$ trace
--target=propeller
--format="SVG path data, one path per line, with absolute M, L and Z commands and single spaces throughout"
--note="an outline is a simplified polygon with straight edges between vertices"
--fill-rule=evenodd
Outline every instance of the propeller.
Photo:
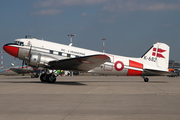
M 23 71 L 23 67 L 26 62 L 26 71 L 27 69 L 28 64 L 30 61 L 31 54 L 32 46 L 31 44 L 30 48 L 27 59 L 29 61 L 27 62 L 23 60 L 22 65 L 22 69 Z M 22 74 L 23 76 L 25 75 L 23 74 Z
M 23 59 L 22 66 L 22 70 L 25 62 Z
M 31 45 L 28 55 L 27 59 L 28 58 L 27 66 L 30 61 L 31 54 L 32 46 L 33 45 Z
M 22 71 L 23 72 L 23 68 L 25 61 L 23 59 L 22 66 Z M 22 76 L 24 76 L 24 74 L 22 73 Z
M 25 61 L 22 62 L 25 63 L 26 67 L 27 67 L 30 61 L 31 53 L 32 46 L 31 44 L 27 57 L 25 57 Z

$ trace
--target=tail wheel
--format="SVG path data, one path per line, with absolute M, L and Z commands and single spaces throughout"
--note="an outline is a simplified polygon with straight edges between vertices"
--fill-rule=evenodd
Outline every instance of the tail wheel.
M 148 82 L 150 80 L 148 78 L 144 78 L 144 82 Z
M 147 77 L 143 76 L 141 76 L 144 80 L 144 82 L 149 82 L 149 79 Z

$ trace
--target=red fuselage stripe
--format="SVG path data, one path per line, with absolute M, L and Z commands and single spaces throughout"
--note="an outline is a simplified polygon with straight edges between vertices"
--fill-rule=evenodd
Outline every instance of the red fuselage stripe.
M 133 70 L 129 69 L 127 75 L 128 76 L 141 76 L 142 75 L 142 71 Z
M 132 67 L 143 69 L 143 64 L 130 60 L 129 61 L 129 66 Z

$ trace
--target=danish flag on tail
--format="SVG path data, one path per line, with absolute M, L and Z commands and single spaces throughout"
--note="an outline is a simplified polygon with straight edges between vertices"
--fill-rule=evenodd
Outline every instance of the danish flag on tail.
M 158 48 L 153 48 L 152 56 L 156 56 L 161 58 L 165 58 L 161 53 L 165 52 L 167 50 L 159 49 L 161 48 L 156 49 Z
M 163 70 L 163 71 L 167 71 L 168 70 L 169 60 L 169 53 L 170 49 L 169 51 L 170 47 L 169 46 L 163 43 L 157 43 L 155 44 L 141 57 L 143 61 L 144 64 L 144 68 L 149 69 L 158 69 L 156 68 Z

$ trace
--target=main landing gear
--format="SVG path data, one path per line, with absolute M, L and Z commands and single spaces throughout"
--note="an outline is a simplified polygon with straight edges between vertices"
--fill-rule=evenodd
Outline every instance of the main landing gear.
M 143 76 L 141 76 L 144 80 L 144 82 L 149 82 L 149 79 L 147 77 Z
M 47 72 L 43 73 L 43 74 L 41 74 L 40 78 L 41 82 L 53 83 L 56 82 L 56 76 L 54 75 L 54 73 L 51 73 L 51 74 L 47 74 Z M 47 71 L 47 70 L 46 70 Z
M 40 77 L 41 82 L 53 83 L 56 82 L 56 77 L 53 73 L 49 74 L 44 73 L 44 75 L 43 73 Z
M 40 76 L 37 74 L 31 74 L 31 78 L 38 78 Z

